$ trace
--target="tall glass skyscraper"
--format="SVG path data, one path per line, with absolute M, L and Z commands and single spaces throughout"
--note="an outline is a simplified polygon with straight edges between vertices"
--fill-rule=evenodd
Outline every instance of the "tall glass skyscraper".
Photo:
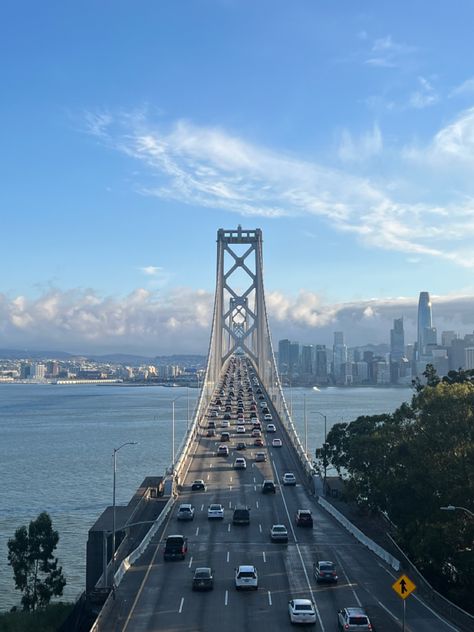
M 433 340 L 432 312 L 431 303 L 429 292 L 422 291 L 419 296 L 418 311 L 418 326 L 417 349 L 417 355 L 419 359 L 426 354 L 426 344 L 436 344 L 436 340 Z

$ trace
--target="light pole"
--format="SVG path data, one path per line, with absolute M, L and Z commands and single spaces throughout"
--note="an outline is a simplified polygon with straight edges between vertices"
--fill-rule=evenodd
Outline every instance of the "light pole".
M 324 421 L 324 433 L 323 456 L 323 466 L 324 470 L 323 487 L 325 494 L 326 486 L 327 464 L 327 448 L 326 444 L 327 440 L 327 416 L 319 411 L 311 411 L 323 417 Z
M 114 579 L 115 575 L 116 557 L 115 545 L 116 537 L 116 455 L 119 450 L 128 445 L 135 445 L 139 442 L 132 441 L 134 442 L 126 442 L 117 448 L 113 448 L 113 515 L 112 538 L 112 590 L 116 589 L 115 588 Z
M 474 512 L 466 508 L 461 506 L 447 505 L 448 506 L 443 506 L 439 508 L 442 510 L 449 511 L 453 511 L 458 510 L 463 511 L 469 515 L 470 516 L 474 518 Z

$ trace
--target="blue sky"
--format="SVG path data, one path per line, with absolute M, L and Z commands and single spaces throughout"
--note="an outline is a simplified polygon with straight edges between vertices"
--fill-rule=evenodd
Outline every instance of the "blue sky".
M 442 328 L 473 331 L 474 145 L 474 74 L 472 32 L 474 8 L 469 0 L 459 0 L 455 6 L 423 0 L 397 3 L 363 2 L 204 0 L 197 2 L 5 2 L 1 30 L 2 210 L 0 293 L 0 346 L 48 346 L 68 350 L 205 351 L 215 274 L 215 240 L 218 227 L 262 227 L 264 236 L 265 283 L 275 338 L 290 334 L 304 341 L 329 342 L 331 332 L 345 325 L 352 333 L 352 343 L 386 341 L 391 318 L 410 313 L 420 290 L 429 290 L 444 307 Z M 342 314 L 356 313 L 350 325 Z

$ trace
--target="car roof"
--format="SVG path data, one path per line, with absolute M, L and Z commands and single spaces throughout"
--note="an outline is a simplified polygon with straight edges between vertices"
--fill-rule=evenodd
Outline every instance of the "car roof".
M 309 605 L 307 604 L 313 605 L 312 601 L 309 599 L 303 599 L 297 598 L 299 599 L 294 599 L 292 600 L 295 606 L 296 605 Z
M 284 528 L 286 531 L 286 526 L 282 524 L 274 524 L 273 526 L 272 524 L 272 529 L 277 528 Z
M 196 479 L 192 482 L 195 483 L 202 483 L 204 482 L 203 479 Z
M 321 560 L 317 563 L 320 564 L 334 565 L 334 562 L 331 561 Z
M 179 508 L 181 509 L 182 508 L 192 508 L 192 504 L 188 503 L 182 503 Z

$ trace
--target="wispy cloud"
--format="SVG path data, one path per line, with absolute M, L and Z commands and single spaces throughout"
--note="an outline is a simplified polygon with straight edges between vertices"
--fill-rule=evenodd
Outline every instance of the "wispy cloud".
M 155 276 L 159 274 L 159 273 L 163 271 L 163 267 L 149 266 L 139 267 L 142 273 L 148 276 Z
M 459 195 L 443 206 L 417 199 L 410 201 L 395 200 L 389 187 L 383 187 L 346 171 L 334 169 L 250 143 L 219 128 L 198 127 L 187 121 L 179 121 L 165 127 L 154 125 L 141 113 L 137 116 L 117 116 L 106 128 L 101 122 L 99 136 L 111 146 L 143 164 L 155 179 L 155 183 L 137 187 L 141 193 L 179 201 L 195 206 L 228 210 L 246 216 L 277 218 L 283 216 L 311 216 L 341 231 L 352 233 L 363 243 L 369 246 L 407 253 L 414 256 L 427 255 L 441 258 L 466 267 L 474 267 L 474 256 L 462 249 L 461 240 L 471 240 L 474 235 L 473 201 Z M 473 156 L 474 132 L 474 109 L 435 136 L 433 150 Z M 379 129 L 375 127 L 367 137 L 355 140 L 347 135 L 344 150 L 347 156 L 354 155 L 364 145 L 367 153 L 376 153 L 383 147 Z
M 418 89 L 411 94 L 409 100 L 409 106 L 418 109 L 422 109 L 435 104 L 439 99 L 439 97 L 431 83 L 424 77 L 420 76 L 418 79 Z
M 379 38 L 374 41 L 370 52 L 370 56 L 364 62 L 370 66 L 386 68 L 394 68 L 400 65 L 404 58 L 416 52 L 416 47 L 403 43 L 394 41 L 390 34 L 382 38 Z
M 383 148 L 383 141 L 381 132 L 378 124 L 374 124 L 372 129 L 356 138 L 349 130 L 344 129 L 341 134 L 338 150 L 338 156 L 344 162 L 361 162 L 380 154 Z
M 452 97 L 464 95 L 474 95 L 474 77 L 466 80 L 459 85 L 453 88 L 448 96 Z

